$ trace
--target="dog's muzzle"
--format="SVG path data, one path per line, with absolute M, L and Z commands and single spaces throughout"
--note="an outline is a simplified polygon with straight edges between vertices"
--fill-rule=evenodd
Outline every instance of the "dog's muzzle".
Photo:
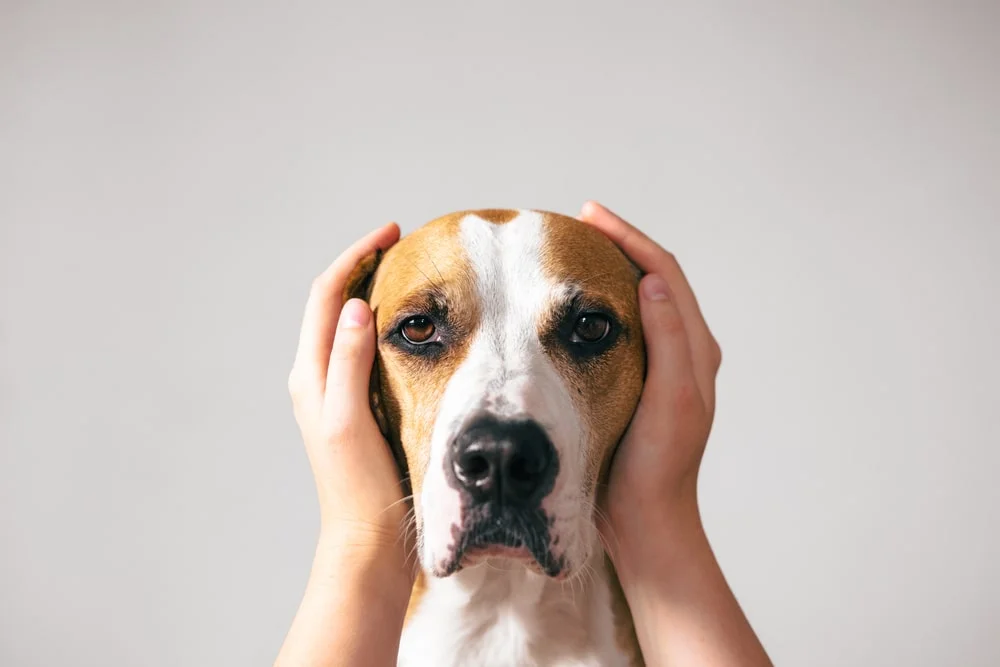
M 477 552 L 510 554 L 525 553 L 535 560 L 542 571 L 551 576 L 559 575 L 563 564 L 552 557 L 550 546 L 550 519 L 541 508 L 542 501 L 552 489 L 558 473 L 559 463 L 556 451 L 544 429 L 535 420 L 504 420 L 488 415 L 481 415 L 471 420 L 452 442 L 445 460 L 445 473 L 450 485 L 460 492 L 462 508 L 460 525 L 453 529 L 454 545 L 445 569 L 448 575 L 461 568 L 467 556 Z

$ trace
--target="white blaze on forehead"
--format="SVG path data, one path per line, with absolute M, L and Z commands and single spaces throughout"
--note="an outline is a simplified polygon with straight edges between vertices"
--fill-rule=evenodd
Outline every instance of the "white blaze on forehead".
M 493 361 L 507 365 L 503 370 L 510 372 L 518 369 L 509 368 L 510 363 L 525 362 L 528 342 L 536 337 L 536 324 L 548 301 L 551 287 L 542 272 L 541 257 L 543 235 L 541 215 L 531 212 L 522 212 L 516 219 L 504 224 L 492 224 L 474 215 L 467 216 L 460 224 L 461 238 L 476 275 L 482 310 L 481 330 L 483 341 L 492 346 L 497 354 Z
M 477 376 L 486 383 L 478 387 L 470 387 L 473 399 L 480 398 L 485 408 L 504 416 L 518 415 L 538 418 L 550 429 L 557 425 L 543 421 L 552 417 L 545 405 L 558 400 L 565 391 L 562 380 L 545 354 L 539 338 L 540 325 L 551 317 L 551 311 L 563 287 L 544 275 L 542 263 L 544 232 L 542 214 L 523 210 L 515 219 L 503 224 L 490 223 L 474 215 L 467 216 L 460 224 L 461 238 L 475 276 L 482 315 L 467 358 L 462 366 L 477 369 Z M 558 394 L 538 393 L 539 385 Z M 548 407 L 573 407 L 567 396 L 565 405 Z
M 484 410 L 498 416 L 533 419 L 545 429 L 556 448 L 560 470 L 552 490 L 542 506 L 554 519 L 553 532 L 562 532 L 561 515 L 577 519 L 585 461 L 583 426 L 564 380 L 546 354 L 538 336 L 541 324 L 551 319 L 552 309 L 565 294 L 566 288 L 545 275 L 542 261 L 545 238 L 542 214 L 524 210 L 511 221 L 496 225 L 470 213 L 460 223 L 460 237 L 475 280 L 481 315 L 466 356 L 446 386 L 433 431 L 428 473 L 423 492 L 426 510 L 448 514 L 447 526 L 432 526 L 436 518 L 425 518 L 428 565 L 446 556 L 444 544 L 450 542 L 450 520 L 457 521 L 458 493 L 447 486 L 444 469 L 448 445 L 471 416 Z M 557 557 L 570 544 L 561 544 L 554 550 Z M 447 520 L 438 514 L 438 521 Z

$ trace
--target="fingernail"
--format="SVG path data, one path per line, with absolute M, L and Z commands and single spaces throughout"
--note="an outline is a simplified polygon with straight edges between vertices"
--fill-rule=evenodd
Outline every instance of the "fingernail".
M 643 294 L 647 299 L 655 301 L 664 300 L 668 300 L 670 296 L 670 291 L 666 281 L 657 275 L 653 274 L 649 274 L 644 278 L 642 286 Z
M 347 329 L 361 328 L 367 326 L 370 316 L 370 311 L 367 305 L 361 299 L 350 299 L 344 306 L 340 318 L 340 328 Z

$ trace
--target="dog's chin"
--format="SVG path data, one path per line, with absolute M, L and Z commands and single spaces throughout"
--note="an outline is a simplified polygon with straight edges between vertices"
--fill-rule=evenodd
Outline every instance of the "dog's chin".
M 517 547 L 495 544 L 467 549 L 462 555 L 449 558 L 433 573 L 439 577 L 447 577 L 466 569 L 485 567 L 500 571 L 509 571 L 526 570 L 544 576 L 559 580 L 568 576 L 568 572 L 557 559 L 553 558 L 550 553 L 534 554 L 526 547 Z
M 438 562 L 430 573 L 437 577 L 448 577 L 464 569 L 484 566 L 499 570 L 512 570 L 523 569 L 556 579 L 564 578 L 567 574 L 563 559 L 554 556 L 548 533 L 540 534 L 534 531 L 525 531 L 495 522 L 489 524 L 480 524 L 463 531 L 453 530 L 454 539 L 446 558 Z
M 530 550 L 523 546 L 489 545 L 477 547 L 467 550 L 459 565 L 460 568 L 473 567 L 484 565 L 498 569 L 510 569 L 525 568 L 541 572 L 541 566 Z

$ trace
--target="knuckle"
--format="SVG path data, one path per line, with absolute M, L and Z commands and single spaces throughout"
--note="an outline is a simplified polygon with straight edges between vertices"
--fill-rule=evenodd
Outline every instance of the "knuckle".
M 679 268 L 679 263 L 675 254 L 668 250 L 661 248 L 662 254 L 662 260 L 663 262 L 671 272 Z
M 334 281 L 332 273 L 328 271 L 326 271 L 314 278 L 311 285 L 311 294 L 322 294 L 327 292 L 332 288 Z
M 301 396 L 302 392 L 302 384 L 299 373 L 293 369 L 288 376 L 287 383 L 288 390 L 293 399 Z
M 301 403 L 307 403 L 310 399 L 310 394 L 315 394 L 317 390 L 315 383 L 308 380 L 301 371 L 297 369 L 293 369 L 288 376 L 287 384 L 288 390 L 294 405 Z
M 721 365 L 723 357 L 721 347 L 717 340 L 713 337 L 711 340 L 711 347 L 710 345 L 712 364 L 717 371 Z

